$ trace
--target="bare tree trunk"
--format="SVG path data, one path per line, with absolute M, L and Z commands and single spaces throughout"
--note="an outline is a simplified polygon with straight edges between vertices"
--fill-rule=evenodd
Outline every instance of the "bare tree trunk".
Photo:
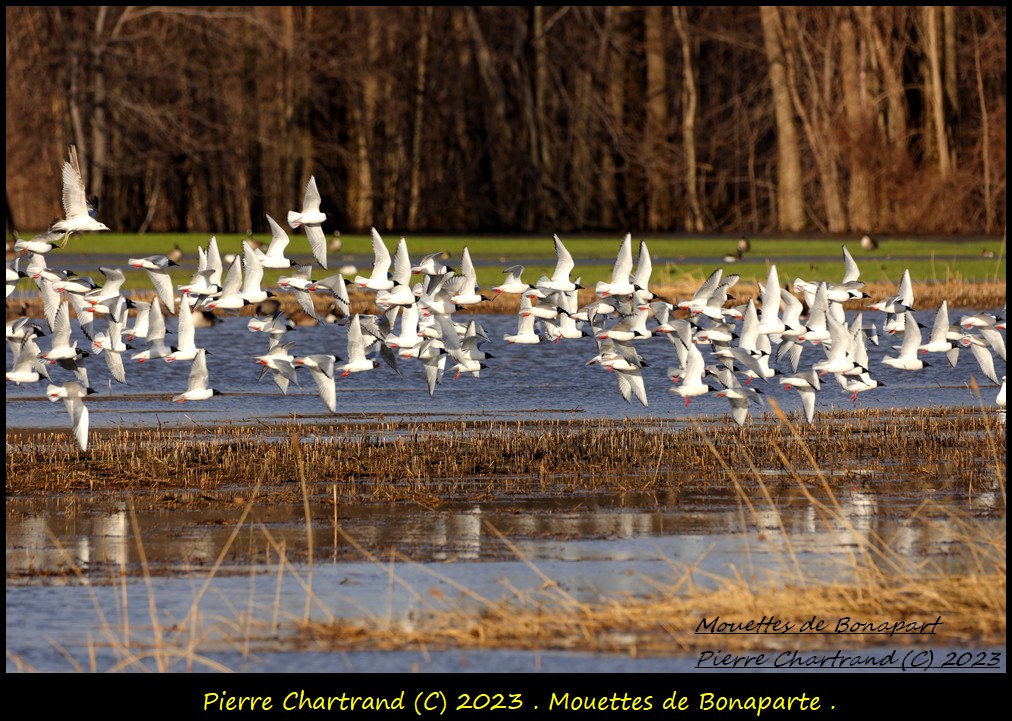
M 462 171 L 456 173 L 455 197 L 462 213 L 465 208 L 477 213 L 471 198 L 474 191 L 471 181 L 473 164 L 476 160 L 468 128 L 467 115 L 461 111 L 452 114 L 458 161 Z M 469 40 L 464 39 L 467 35 L 466 20 L 463 9 L 459 7 L 450 8 L 452 33 L 457 51 L 456 56 L 459 68 L 471 68 L 474 57 Z M 468 87 L 465 83 L 465 78 L 461 76 L 458 80 L 461 86 L 461 98 L 467 95 Z M 468 172 L 462 172 L 464 168 Z
M 698 174 L 695 131 L 698 108 L 698 96 L 695 71 L 695 55 L 688 25 L 686 6 L 672 6 L 672 13 L 675 27 L 681 40 L 683 71 L 682 131 L 683 149 L 685 156 L 685 174 L 687 205 L 685 220 L 686 230 L 690 232 L 701 232 L 704 228 L 704 221 L 697 180 Z
M 902 73 L 902 57 L 892 57 L 880 29 L 875 22 L 872 7 L 862 7 L 860 13 L 864 27 L 864 31 L 869 37 L 883 89 L 883 106 L 880 112 L 881 122 L 886 140 L 893 152 L 906 154 L 907 132 L 908 127 Z
M 297 198 L 297 202 L 301 202 L 303 185 L 298 173 L 294 169 L 297 160 L 302 158 L 300 138 L 300 118 L 296 114 L 303 107 L 300 81 L 305 75 L 297 71 L 296 48 L 296 13 L 302 11 L 291 6 L 279 6 L 278 11 L 281 17 L 279 38 L 283 49 L 283 62 L 277 84 L 279 94 L 276 100 L 280 105 L 278 116 L 279 122 L 277 163 L 278 167 L 277 182 L 269 196 L 272 206 L 295 207 L 289 204 L 289 198 Z M 282 218 L 275 217 L 280 223 Z
M 490 139 L 490 156 L 491 162 L 490 177 L 495 197 L 494 202 L 503 223 L 508 226 L 512 225 L 516 222 L 515 199 L 507 201 L 504 183 L 504 179 L 509 173 L 507 153 L 505 149 L 512 149 L 514 141 L 512 126 L 507 120 L 505 93 L 500 75 L 496 69 L 492 52 L 486 41 L 477 16 L 477 12 L 473 6 L 467 6 L 466 16 L 468 27 L 474 46 L 479 72 L 486 90 L 487 99 L 491 107 L 491 122 L 488 128 L 488 135 Z
M 5 190 L 5 209 L 7 232 L 9 236 L 13 237 L 17 229 L 16 223 L 11 206 L 9 194 Z
M 235 106 L 235 111 L 241 120 L 237 130 L 236 146 L 238 151 L 230 184 L 235 190 L 230 194 L 233 199 L 231 219 L 236 229 L 252 229 L 255 215 L 259 215 L 259 210 L 256 206 L 258 194 L 254 193 L 254 177 L 257 173 L 259 161 L 259 145 L 256 141 L 257 115 L 257 91 L 244 84 L 235 90 L 235 97 L 228 98 Z M 243 77 L 255 76 L 259 54 L 257 44 L 260 36 L 253 24 L 248 24 L 241 31 L 240 47 L 242 51 L 240 67 Z M 231 227 L 226 224 L 217 227 Z
M 571 126 L 573 130 L 572 171 L 570 175 L 572 184 L 573 210 L 573 223 L 579 229 L 586 225 L 588 210 L 593 202 L 592 195 L 596 189 L 591 180 L 595 174 L 592 169 L 591 112 L 592 98 L 592 73 L 587 64 L 581 64 L 577 71 L 575 107 Z
M 415 93 L 414 118 L 411 158 L 410 193 L 407 227 L 413 231 L 418 224 L 421 192 L 422 137 L 424 125 L 424 113 L 426 92 L 429 34 L 433 10 L 432 6 L 425 6 L 421 11 L 421 27 L 419 35 Z
M 361 75 L 361 94 L 351 107 L 354 154 L 348 187 L 349 199 L 348 203 L 352 226 L 359 229 L 366 229 L 379 223 L 374 216 L 373 183 L 370 152 L 375 126 L 375 114 L 379 91 L 379 84 L 375 69 L 379 54 L 378 26 L 373 9 L 365 9 L 362 15 L 365 25 L 365 36 L 367 44 L 366 62 Z
M 144 187 L 147 189 L 147 206 L 145 216 L 137 230 L 138 233 L 142 234 L 146 233 L 149 229 L 157 211 L 161 186 L 160 173 L 157 165 L 149 160 L 146 163 Z M 226 227 L 216 223 L 216 227 Z
M 981 146 L 983 185 L 982 192 L 984 204 L 985 222 L 985 228 L 994 228 L 994 210 L 991 196 L 992 192 L 989 131 L 990 123 L 981 65 L 979 38 L 975 31 L 974 36 L 974 61 L 978 98 L 981 116 Z
M 290 207 L 301 207 L 305 187 L 309 177 L 315 174 L 315 142 L 310 114 L 313 76 L 306 72 L 298 72 L 297 67 L 310 64 L 309 54 L 304 44 L 300 42 L 298 25 L 293 28 L 292 45 L 288 54 L 291 64 L 290 103 L 293 110 L 292 117 L 293 127 L 291 169 L 293 184 L 284 190 L 283 201 L 293 203 Z M 315 23 L 315 6 L 302 6 L 296 11 L 302 15 L 301 26 L 312 27 Z
M 549 56 L 544 14 L 544 6 L 532 6 L 532 39 L 534 68 L 533 73 L 534 86 L 533 101 L 533 122 L 529 122 L 531 138 L 529 150 L 534 171 L 531 181 L 534 187 L 535 201 L 526 225 L 532 229 L 537 222 L 555 224 L 554 214 L 547 190 L 553 178 L 552 155 L 548 133 L 548 111 L 547 97 Z
M 839 20 L 837 31 L 840 42 L 840 70 L 847 127 L 848 141 L 844 149 L 849 158 L 850 179 L 848 201 L 849 229 L 865 232 L 873 232 L 875 216 L 873 182 L 869 154 L 874 152 L 875 144 L 870 142 L 875 128 L 874 119 L 862 81 L 862 72 L 857 38 L 850 8 L 845 7 L 838 10 Z
M 400 109 L 399 94 L 394 84 L 394 77 L 392 73 L 385 73 L 383 77 L 380 108 L 382 115 L 382 125 L 383 132 L 380 146 L 382 150 L 379 157 L 383 168 L 380 206 L 385 227 L 392 228 L 403 222 L 401 215 L 401 177 L 408 162 L 405 134 L 399 124 Z M 384 50 L 384 57 L 394 57 L 398 51 L 395 32 L 391 30 L 382 34 L 387 44 Z M 373 12 L 380 11 L 374 7 Z
M 93 103 L 91 122 L 90 175 L 87 179 L 88 192 L 101 199 L 105 192 L 104 177 L 108 164 L 108 148 L 107 143 L 109 131 L 107 115 L 107 95 L 104 66 L 105 35 L 105 23 L 108 12 L 108 6 L 99 6 L 91 43 L 91 67 Z
M 605 10 L 605 20 L 602 43 L 607 53 L 607 76 L 605 98 L 609 121 L 605 129 L 601 163 L 601 197 L 602 209 L 601 222 L 605 227 L 612 228 L 627 223 L 619 199 L 619 169 L 617 161 L 619 139 L 625 137 L 624 122 L 626 62 L 624 52 L 628 6 L 608 6 Z
M 777 214 L 780 230 L 790 232 L 801 232 L 805 227 L 804 200 L 802 186 L 802 175 L 799 140 L 795 123 L 795 111 L 788 82 L 786 59 L 783 44 L 783 29 L 777 8 L 762 5 L 760 12 L 764 44 L 768 61 L 777 131 Z
M 664 14 L 662 6 L 646 6 L 645 11 L 646 96 L 646 123 L 644 132 L 643 161 L 646 171 L 647 193 L 647 227 L 651 230 L 658 230 L 670 226 L 669 202 L 670 194 L 667 182 L 667 141 L 666 137 L 669 123 L 668 100 L 666 85 Z
M 327 175 L 342 228 L 359 230 L 391 224 L 416 230 L 514 230 L 534 228 L 706 228 L 719 232 L 803 232 L 808 228 L 853 230 L 866 225 L 884 233 L 1001 232 L 1005 217 L 1004 102 L 1004 7 L 894 6 L 648 9 L 608 6 L 396 8 L 351 6 L 7 6 L 7 193 L 11 212 L 25 229 L 39 229 L 59 213 L 59 172 L 70 143 L 77 145 L 89 192 L 101 194 L 101 219 L 122 230 L 264 232 L 264 213 L 278 215 L 301 194 L 308 174 Z
M 922 10 L 922 20 L 924 28 L 923 50 L 927 58 L 928 65 L 924 82 L 925 97 L 929 112 L 928 116 L 930 130 L 927 137 L 930 142 L 931 153 L 942 175 L 946 175 L 951 171 L 952 165 L 947 133 L 945 105 L 945 90 L 942 77 L 943 54 L 940 24 L 940 8 L 926 5 Z
M 863 6 L 858 10 L 863 32 L 869 39 L 877 78 L 881 86 L 878 91 L 877 123 L 884 145 L 885 152 L 878 165 L 887 168 L 881 179 L 883 183 L 891 182 L 893 173 L 904 173 L 910 166 L 908 109 L 903 77 L 904 59 L 903 48 L 887 42 L 885 38 L 900 31 L 897 27 L 902 10 L 897 8 L 875 8 Z M 897 212 L 893 195 L 882 193 L 877 198 L 876 219 L 880 227 L 888 227 L 893 221 Z
M 836 89 L 832 82 L 819 80 L 831 74 L 828 69 L 832 68 L 830 53 L 825 53 L 822 78 L 818 75 L 812 55 L 800 17 L 805 9 L 791 8 L 785 10 L 785 43 L 794 51 L 788 54 L 788 85 L 799 120 L 813 154 L 819 174 L 819 186 L 824 202 L 825 222 L 830 232 L 840 233 L 849 229 L 843 199 L 842 182 L 838 159 L 840 144 L 827 142 L 834 133 L 834 124 L 840 121 L 833 116 Z M 836 23 L 829 23 L 822 29 L 827 38 L 833 36 Z M 814 221 L 821 224 L 819 214 L 813 214 Z M 801 89 L 805 91 L 803 100 Z
M 958 80 L 956 64 L 957 52 L 955 11 L 954 6 L 942 6 L 944 45 L 943 72 L 945 94 L 949 108 L 954 116 L 958 116 L 959 112 Z
M 88 109 L 83 107 L 81 84 L 81 56 L 75 38 L 81 33 L 73 24 L 73 18 L 67 16 L 67 11 L 59 8 L 50 9 L 56 29 L 56 35 L 71 38 L 64 46 L 66 51 L 65 64 L 67 76 L 66 94 L 64 100 L 66 111 L 70 121 L 72 143 L 77 147 L 79 157 L 88 158 L 88 139 L 84 125 L 84 117 L 89 114 Z M 66 149 L 61 154 L 65 157 Z

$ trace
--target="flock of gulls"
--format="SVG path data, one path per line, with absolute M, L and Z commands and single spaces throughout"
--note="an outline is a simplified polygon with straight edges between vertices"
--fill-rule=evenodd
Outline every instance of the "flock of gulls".
M 285 394 L 300 368 L 310 371 L 325 407 L 337 414 L 336 379 L 413 359 L 423 365 L 430 397 L 446 374 L 479 376 L 494 356 L 484 349 L 496 344 L 476 319 L 464 320 L 453 314 L 506 293 L 519 296 L 516 332 L 500 338 L 507 344 L 586 343 L 588 365 L 596 365 L 613 376 L 622 399 L 649 405 L 642 371 L 650 354 L 666 357 L 670 391 L 687 405 L 706 393 L 726 398 L 735 422 L 745 425 L 752 409 L 765 406 L 762 387 L 771 382 L 800 394 L 806 421 L 814 423 L 816 394 L 832 384 L 856 402 L 859 394 L 882 387 L 867 351 L 880 343 L 878 325 L 867 317 L 882 313 L 881 331 L 891 344 L 880 364 L 915 373 L 939 355 L 955 367 L 961 350 L 969 349 L 987 378 L 1000 387 L 995 403 L 1005 411 L 1005 375 L 996 375 L 994 357 L 1005 359 L 1004 318 L 982 311 L 953 321 L 943 301 L 929 330 L 914 319 L 915 300 L 909 271 L 903 273 L 894 296 L 872 301 L 864 291 L 857 263 L 843 245 L 844 272 L 840 282 L 797 279 L 784 287 L 773 264 L 757 300 L 735 306 L 732 290 L 741 277 L 717 268 L 689 299 L 663 299 L 650 290 L 652 263 L 646 242 L 640 242 L 634 264 L 631 234 L 621 241 L 610 278 L 596 283 L 594 301 L 580 305 L 574 259 L 558 235 L 553 238 L 556 256 L 555 272 L 528 284 L 519 264 L 504 269 L 504 282 L 482 293 L 466 246 L 457 267 L 448 266 L 437 252 L 413 264 L 403 236 L 392 256 L 379 232 L 372 230 L 373 264 L 370 274 L 347 279 L 341 272 L 315 280 L 313 265 L 299 266 L 285 255 L 290 239 L 287 231 L 268 214 L 272 239 L 265 250 L 245 240 L 239 253 L 223 257 L 213 236 L 198 252 L 198 265 L 189 283 L 174 287 L 170 271 L 179 264 L 168 255 L 128 259 L 129 270 L 144 270 L 156 291 L 148 302 L 121 293 L 127 275 L 121 268 L 101 267 L 104 283 L 49 266 L 46 259 L 75 235 L 110 229 L 96 219 L 95 202 L 87 197 L 75 148 L 63 168 L 63 218 L 32 240 L 17 239 L 7 271 L 7 298 L 25 277 L 36 285 L 43 300 L 46 328 L 24 316 L 7 322 L 7 339 L 14 360 L 6 381 L 20 384 L 47 381 L 46 397 L 65 404 L 80 449 L 88 449 L 89 362 L 101 355 L 113 381 L 126 384 L 125 362 L 190 362 L 188 387 L 171 398 L 178 403 L 209 400 L 221 393 L 210 384 L 205 348 L 197 347 L 194 319 L 213 313 L 234 315 L 250 304 L 258 311 L 248 322 L 248 331 L 265 334 L 265 352 L 252 358 Z M 342 355 L 323 350 L 298 356 L 287 334 L 297 327 L 276 301 L 277 293 L 292 293 L 312 319 L 346 329 Z M 327 270 L 326 219 L 314 177 L 308 180 L 302 208 L 286 215 L 291 230 L 303 229 L 319 269 Z M 378 314 L 351 314 L 348 287 L 373 293 Z M 263 288 L 264 268 L 287 269 L 274 288 Z M 866 300 L 867 306 L 847 323 L 843 304 Z M 70 339 L 74 322 L 90 343 L 87 348 Z M 168 343 L 166 316 L 175 316 L 174 344 Z M 54 365 L 73 378 L 60 384 L 50 373 Z M 330 299 L 326 316 L 317 311 L 317 295 Z

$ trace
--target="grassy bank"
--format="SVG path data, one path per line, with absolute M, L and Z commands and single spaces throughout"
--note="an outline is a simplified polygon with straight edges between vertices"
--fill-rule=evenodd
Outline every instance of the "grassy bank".
M 862 271 L 862 279 L 871 286 L 894 289 L 904 270 L 909 270 L 915 285 L 928 286 L 985 282 L 1004 284 L 1006 274 L 1004 244 L 1001 238 L 947 239 L 898 238 L 882 241 L 877 250 L 864 251 L 856 239 L 752 239 L 750 250 L 738 261 L 727 263 L 722 257 L 734 253 L 738 238 L 646 236 L 653 265 L 652 283 L 662 288 L 694 290 L 718 265 L 741 276 L 740 287 L 765 282 L 769 265 L 776 264 L 781 280 L 787 282 L 799 277 L 809 280 L 840 281 L 844 270 L 841 246 L 845 244 Z M 66 248 L 55 250 L 47 256 L 50 267 L 71 269 L 80 275 L 92 275 L 101 283 L 100 265 L 111 263 L 127 271 L 124 289 L 131 292 L 151 290 L 147 274 L 124 267 L 128 258 L 167 253 L 176 248 L 183 255 L 172 278 L 176 286 L 189 281 L 197 264 L 197 247 L 207 247 L 208 234 L 95 234 L 70 240 Z M 555 253 L 551 236 L 413 236 L 407 239 L 412 262 L 419 262 L 423 256 L 438 252 L 448 265 L 458 268 L 462 250 L 466 245 L 476 266 L 478 284 L 484 292 L 504 281 L 503 269 L 514 264 L 525 265 L 524 279 L 531 283 L 554 269 Z M 563 239 L 577 263 L 572 278 L 580 277 L 584 286 L 591 289 L 597 281 L 610 278 L 620 237 L 575 236 Z M 369 235 L 346 235 L 341 237 L 341 249 L 328 253 L 329 271 L 314 265 L 313 276 L 318 279 L 341 272 L 350 281 L 356 272 L 368 275 L 374 258 Z M 298 263 L 313 264 L 306 239 L 295 233 L 286 252 Z M 221 254 L 241 252 L 242 235 L 216 235 Z M 267 270 L 264 277 L 264 287 L 274 287 L 282 272 Z M 391 234 L 384 240 L 393 253 L 399 235 Z M 638 255 L 638 235 L 633 244 L 634 260 Z M 263 244 L 270 237 L 254 237 Z M 122 258 L 116 264 L 109 258 Z

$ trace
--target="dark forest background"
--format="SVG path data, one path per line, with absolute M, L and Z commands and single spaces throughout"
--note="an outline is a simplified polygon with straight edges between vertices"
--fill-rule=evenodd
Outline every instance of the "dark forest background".
M 410 7 L 7 7 L 6 188 L 8 227 L 41 230 L 61 213 L 61 169 L 71 142 L 78 147 L 88 190 L 100 196 L 100 218 L 116 231 L 261 232 L 267 212 L 279 219 L 300 206 L 306 180 L 315 174 L 332 230 L 551 232 L 816 233 L 1002 234 L 1006 210 L 1006 11 L 1004 7 L 664 7 L 500 6 Z

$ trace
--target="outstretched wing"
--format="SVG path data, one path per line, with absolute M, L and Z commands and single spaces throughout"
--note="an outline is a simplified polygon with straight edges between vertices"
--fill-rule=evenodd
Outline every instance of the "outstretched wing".
M 63 205 L 66 219 L 88 214 L 89 210 L 88 201 L 77 153 L 76 146 L 71 145 L 69 152 L 70 160 L 63 165 Z

